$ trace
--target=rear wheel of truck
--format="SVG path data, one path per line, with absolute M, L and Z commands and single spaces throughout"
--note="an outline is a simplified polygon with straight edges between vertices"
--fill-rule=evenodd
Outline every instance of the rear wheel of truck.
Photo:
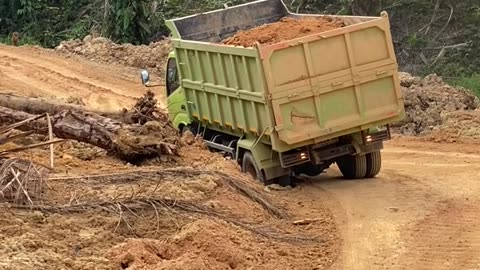
M 263 172 L 259 170 L 254 159 L 252 154 L 250 152 L 246 152 L 243 156 L 242 165 L 242 172 L 245 173 L 249 174 L 255 179 L 265 184 L 267 184 L 264 177 Z
M 336 162 L 341 172 L 345 178 L 350 179 L 360 179 L 365 177 L 367 173 L 367 160 L 366 155 L 357 155 L 353 156 L 346 156 L 339 159 Z
M 372 178 L 379 174 L 381 167 L 382 160 L 381 157 L 381 153 L 380 151 L 376 151 L 366 155 L 367 167 L 365 178 Z

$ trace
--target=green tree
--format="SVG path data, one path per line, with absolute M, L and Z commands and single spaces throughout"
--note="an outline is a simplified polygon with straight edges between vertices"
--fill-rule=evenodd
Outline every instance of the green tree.
M 116 41 L 124 43 L 129 42 L 136 44 L 146 43 L 151 33 L 150 22 L 151 11 L 150 8 L 151 1 L 145 0 L 107 0 L 104 5 L 105 15 L 103 20 L 104 26 L 104 34 Z

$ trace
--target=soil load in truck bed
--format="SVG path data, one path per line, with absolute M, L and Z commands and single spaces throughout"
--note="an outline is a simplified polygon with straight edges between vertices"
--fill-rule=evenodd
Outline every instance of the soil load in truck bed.
M 345 23 L 341 20 L 327 17 L 309 17 L 297 19 L 290 17 L 283 17 L 280 21 L 264 25 L 244 31 L 241 31 L 229 38 L 223 40 L 223 44 L 247 47 L 253 47 L 256 42 L 263 44 L 273 44 L 313 34 L 327 31 L 339 28 L 344 27 Z

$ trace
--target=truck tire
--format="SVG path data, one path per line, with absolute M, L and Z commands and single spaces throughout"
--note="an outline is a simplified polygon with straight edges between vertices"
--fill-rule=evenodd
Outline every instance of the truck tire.
M 367 172 L 367 160 L 366 155 L 356 155 L 354 156 L 346 156 L 341 158 L 337 160 L 337 164 L 341 172 L 345 178 L 350 179 L 360 179 L 365 177 Z
M 381 169 L 381 165 L 382 161 L 381 157 L 381 153 L 380 151 L 376 151 L 366 155 L 367 167 L 365 178 L 373 178 L 377 175 L 378 175 Z
M 251 153 L 250 152 L 246 152 L 243 156 L 242 165 L 242 172 L 245 173 L 250 174 L 253 178 L 258 180 L 263 183 L 266 184 L 265 178 L 262 172 L 258 168 L 254 159 Z

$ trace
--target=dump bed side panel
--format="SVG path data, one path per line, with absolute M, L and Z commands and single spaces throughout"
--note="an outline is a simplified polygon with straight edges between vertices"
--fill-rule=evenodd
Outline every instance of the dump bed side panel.
M 404 113 L 402 96 L 398 79 L 397 66 L 387 16 L 377 19 L 330 31 L 321 34 L 284 42 L 279 44 L 259 48 L 264 68 L 268 89 L 273 107 L 276 129 L 282 142 L 292 145 L 313 140 L 319 141 L 340 135 L 342 131 L 363 130 L 375 125 L 388 123 L 402 118 Z
M 246 133 L 255 136 L 262 134 L 271 121 L 266 107 L 264 94 L 265 88 L 261 62 L 255 49 L 235 48 L 198 42 L 173 40 L 180 75 L 187 100 L 188 111 L 192 118 L 200 121 L 211 126 L 229 130 L 233 134 L 242 134 Z

